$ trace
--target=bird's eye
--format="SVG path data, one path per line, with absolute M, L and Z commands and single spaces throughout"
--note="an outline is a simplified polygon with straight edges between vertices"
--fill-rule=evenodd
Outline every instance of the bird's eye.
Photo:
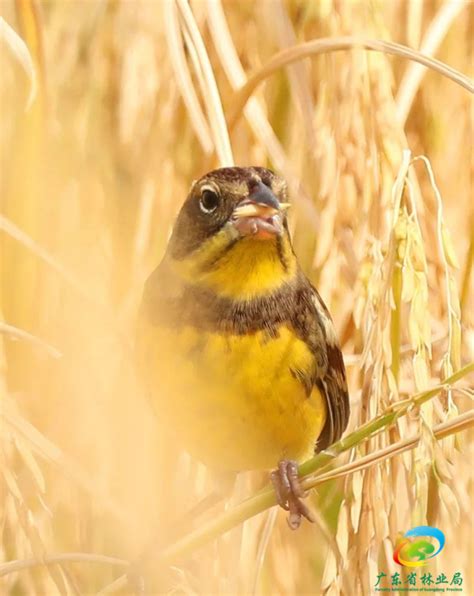
M 219 204 L 219 195 L 213 190 L 208 189 L 204 189 L 202 192 L 199 204 L 202 211 L 206 213 L 210 213 L 214 211 Z

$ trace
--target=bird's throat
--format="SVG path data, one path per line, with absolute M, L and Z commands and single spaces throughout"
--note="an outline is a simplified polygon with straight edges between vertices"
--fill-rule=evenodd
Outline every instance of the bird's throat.
M 288 236 L 284 235 L 263 240 L 250 237 L 237 240 L 222 247 L 222 251 L 217 251 L 215 246 L 202 248 L 199 255 L 194 255 L 188 263 L 181 263 L 180 268 L 188 283 L 196 284 L 211 290 L 219 295 L 237 300 L 247 300 L 270 293 L 289 283 L 295 278 L 297 271 L 297 263 Z M 206 252 L 209 258 L 205 260 Z

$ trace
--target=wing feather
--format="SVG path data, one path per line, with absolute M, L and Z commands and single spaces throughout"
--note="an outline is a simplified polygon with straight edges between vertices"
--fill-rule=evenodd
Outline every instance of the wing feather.
M 327 410 L 327 416 L 325 425 L 317 442 L 316 450 L 321 451 L 340 439 L 348 423 L 350 411 L 349 398 L 347 387 L 345 368 L 341 351 L 336 336 L 334 326 L 328 310 L 316 289 L 311 286 L 311 301 L 313 306 L 316 323 L 320 326 L 325 340 L 312 346 L 317 361 L 324 361 L 326 364 L 325 368 L 317 367 L 314 382 L 326 400 Z M 325 351 L 323 357 L 315 352 Z

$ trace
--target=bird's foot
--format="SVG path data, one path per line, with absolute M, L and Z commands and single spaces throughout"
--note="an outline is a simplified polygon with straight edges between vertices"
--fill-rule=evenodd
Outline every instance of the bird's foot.
M 296 530 L 300 526 L 302 517 L 306 518 L 309 522 L 314 522 L 314 518 L 310 510 L 302 500 L 306 495 L 305 491 L 302 489 L 298 474 L 298 463 L 292 460 L 283 460 L 278 463 L 278 468 L 271 473 L 271 478 L 275 491 L 278 503 L 281 507 L 289 512 L 287 520 L 289 526 L 292 530 Z

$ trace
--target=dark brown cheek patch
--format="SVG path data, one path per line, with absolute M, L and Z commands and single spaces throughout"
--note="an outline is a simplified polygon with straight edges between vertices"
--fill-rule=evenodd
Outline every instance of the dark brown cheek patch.
M 201 246 L 203 242 L 218 231 L 226 221 L 220 222 L 209 218 L 209 221 L 203 223 L 201 215 L 194 215 L 191 209 L 191 213 L 186 212 L 183 208 L 175 225 L 169 244 L 168 250 L 171 257 L 177 260 L 182 260 L 191 254 Z
M 224 196 L 222 208 L 218 207 L 214 212 L 208 213 L 203 212 L 199 205 L 200 195 L 203 184 L 198 181 L 194 187 L 195 190 L 189 195 L 182 207 L 175 224 L 169 244 L 168 251 L 171 257 L 177 260 L 182 260 L 193 253 L 196 250 L 209 238 L 215 234 L 223 227 L 230 216 L 232 210 Z

